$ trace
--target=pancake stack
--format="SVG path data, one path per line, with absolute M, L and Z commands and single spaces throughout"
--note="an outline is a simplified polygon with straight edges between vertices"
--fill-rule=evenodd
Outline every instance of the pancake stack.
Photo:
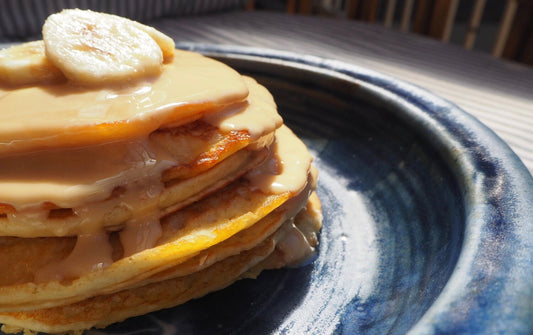
M 177 305 L 227 286 L 239 279 L 256 277 L 262 270 L 300 264 L 314 254 L 321 223 L 320 203 L 314 192 L 317 175 L 307 148 L 282 122 L 271 94 L 253 79 L 245 77 L 222 63 L 195 53 L 175 50 L 173 40 L 152 28 L 117 16 L 78 10 L 66 10 L 48 18 L 43 27 L 43 39 L 0 51 L 0 321 L 3 332 L 38 331 L 51 333 L 79 331 L 95 327 L 103 327 L 130 317 Z

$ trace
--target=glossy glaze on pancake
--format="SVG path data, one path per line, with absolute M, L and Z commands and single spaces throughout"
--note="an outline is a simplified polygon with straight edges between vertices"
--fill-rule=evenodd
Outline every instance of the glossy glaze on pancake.
M 85 243 L 83 253 L 74 252 L 76 248 L 69 250 L 59 249 L 57 256 L 52 258 L 49 264 L 36 264 L 39 268 L 20 267 L 25 272 L 0 288 L 0 312 L 14 308 L 25 309 L 48 307 L 84 299 L 97 292 L 109 293 L 130 286 L 172 266 L 182 263 L 199 252 L 226 240 L 240 231 L 248 228 L 290 199 L 303 199 L 299 208 L 304 205 L 309 193 L 315 188 L 316 177 L 311 168 L 311 158 L 302 142 L 286 127 L 281 127 L 277 132 L 275 148 L 269 160 L 240 179 L 221 190 L 173 213 L 160 223 L 159 221 L 145 221 L 140 224 L 133 222 L 134 237 L 138 235 L 143 236 L 157 228 L 159 232 L 149 247 L 117 260 L 113 261 L 113 247 L 99 234 L 83 236 Z M 57 238 L 49 238 L 49 245 L 63 245 L 67 248 L 71 247 L 71 242 L 56 243 Z M 42 249 L 43 241 L 28 259 L 34 259 Z M 270 167 L 283 164 L 281 171 L 272 171 Z M 274 187 L 269 193 L 262 182 L 266 182 Z M 20 243 L 27 243 L 28 253 L 32 245 L 23 238 Z M 12 241 L 10 248 L 23 249 Z M 131 238 L 122 241 L 122 247 L 131 242 Z M 107 245 L 107 254 L 97 253 L 93 250 L 103 251 Z M 93 264 L 102 264 L 101 268 L 93 270 Z M 7 247 L 3 252 L 8 255 L 13 253 Z M 30 282 L 22 283 L 20 278 L 28 278 Z M 73 259 L 68 257 L 63 261 L 65 254 L 74 255 Z M 119 234 L 127 233 L 127 226 Z
M 158 211 L 162 215 L 192 202 L 196 199 L 225 185 L 261 162 L 273 140 L 273 132 L 282 122 L 277 113 L 272 97 L 265 89 L 249 78 L 244 78 L 251 92 L 245 103 L 240 103 L 220 112 L 223 117 L 213 115 L 207 120 L 197 120 L 182 126 L 160 129 L 153 132 L 146 138 L 108 143 L 78 148 L 60 148 L 20 154 L 0 156 L 0 235 L 25 237 L 64 236 L 93 232 L 103 228 L 114 229 L 123 222 L 133 217 L 143 216 L 148 212 Z M 236 117 L 244 118 L 252 131 L 244 127 Z M 258 118 L 257 114 L 269 116 L 267 120 Z
M 165 65 L 161 76 L 140 81 L 118 85 L 90 88 L 67 83 L 43 86 L 32 86 L 13 89 L 0 86 L 0 98 L 2 106 L 0 117 L 0 153 L 12 153 L 61 146 L 80 146 L 134 138 L 147 135 L 162 126 L 172 124 L 176 126 L 182 125 L 246 99 L 248 95 L 248 89 L 241 75 L 231 68 L 211 59 L 192 52 L 176 50 L 173 62 Z

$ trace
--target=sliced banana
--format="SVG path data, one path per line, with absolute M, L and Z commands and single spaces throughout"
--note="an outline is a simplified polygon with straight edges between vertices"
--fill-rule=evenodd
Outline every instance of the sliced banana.
M 130 21 L 133 23 L 140 29 L 147 33 L 151 37 L 154 39 L 161 49 L 163 54 L 164 62 L 168 62 L 172 60 L 174 56 L 175 48 L 175 44 L 173 39 L 154 28 L 149 26 L 147 26 L 135 21 Z
M 173 50 L 173 41 L 165 35 L 141 24 L 119 16 L 108 14 L 76 9 L 68 9 L 48 17 L 43 26 L 43 37 L 47 58 L 61 70 L 69 80 L 83 84 L 96 84 L 112 82 L 122 82 L 159 74 L 162 69 L 164 58 L 163 48 L 157 43 L 162 43 L 168 55 L 174 51 L 168 51 L 171 42 Z
M 61 82 L 66 79 L 60 70 L 52 63 L 48 60 L 45 54 L 44 42 L 40 40 L 21 44 L 8 48 L 0 50 L 0 84 L 4 84 L 12 86 Z

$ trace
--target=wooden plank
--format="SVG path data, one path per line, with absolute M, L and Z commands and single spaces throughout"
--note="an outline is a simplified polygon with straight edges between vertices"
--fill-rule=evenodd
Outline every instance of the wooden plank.
M 502 57 L 513 60 L 522 62 L 531 65 L 533 56 L 532 54 L 533 50 L 533 46 L 530 45 L 533 43 L 533 1 L 519 1 L 519 5 L 504 48 L 502 53 Z
M 506 6 L 504 13 L 503 18 L 501 22 L 495 43 L 492 51 L 492 55 L 496 57 L 500 57 L 503 52 L 505 44 L 509 35 L 510 30 L 518 7 L 518 0 L 508 0 Z
M 365 21 L 366 22 L 375 23 L 377 19 L 379 4 L 379 0 L 366 0 L 368 1 L 363 1 L 362 5 L 361 14 L 361 20 Z
M 473 11 L 470 17 L 468 28 L 463 45 L 467 49 L 472 49 L 474 45 L 477 35 L 484 9 L 486 4 L 486 0 L 476 0 L 474 6 Z
M 346 17 L 350 19 L 354 19 L 358 17 L 357 16 L 359 5 L 359 0 L 350 0 L 346 1 L 345 9 Z
M 295 14 L 296 13 L 297 3 L 299 1 L 295 0 L 288 0 L 287 3 L 286 7 L 287 13 L 291 14 Z
M 445 27 L 450 7 L 450 0 L 436 0 L 433 7 L 431 11 L 430 18 L 428 25 L 429 25 L 428 30 L 428 35 L 434 38 L 438 39 L 442 39 L 444 32 L 444 27 Z M 426 15 L 429 15 L 427 12 Z
M 413 12 L 414 0 L 406 0 L 403 7 L 401 23 L 400 30 L 403 32 L 407 32 L 410 30 L 412 13 Z
M 453 26 L 458 5 L 458 0 L 443 0 L 427 1 L 418 1 L 415 17 L 415 23 L 413 29 L 414 32 L 427 35 L 434 38 L 447 42 L 449 40 Z
M 309 15 L 313 14 L 313 1 L 311 0 L 300 0 L 299 3 L 298 8 L 298 12 L 301 14 Z
M 454 24 L 458 6 L 459 1 L 457 0 L 451 0 L 446 19 L 441 39 L 442 41 L 447 42 L 449 41 Z
M 414 20 L 413 24 L 412 31 L 419 34 L 428 35 L 430 28 L 431 17 L 432 11 L 432 1 L 426 0 L 417 0 L 416 5 L 414 16 Z
M 387 3 L 385 14 L 384 25 L 386 27 L 392 27 L 392 26 L 394 19 L 394 14 L 396 6 L 396 0 L 388 0 Z
M 533 67 L 533 34 L 530 34 L 525 41 L 524 45 L 524 49 L 518 60 L 519 61 L 525 64 L 527 64 Z

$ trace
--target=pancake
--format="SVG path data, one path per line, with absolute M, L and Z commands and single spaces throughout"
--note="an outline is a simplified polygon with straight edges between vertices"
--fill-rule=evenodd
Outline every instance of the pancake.
M 161 76 L 138 81 L 127 85 L 110 85 L 103 88 L 64 84 L 41 86 L 26 86 L 14 89 L 0 85 L 0 96 L 2 100 L 3 111 L 0 115 L 0 153 L 11 153 L 60 146 L 77 146 L 102 143 L 124 139 L 129 139 L 148 134 L 164 125 L 183 125 L 210 113 L 220 110 L 239 102 L 243 102 L 248 97 L 248 89 L 241 75 L 234 70 L 212 59 L 188 51 L 176 51 L 173 62 L 164 65 Z M 45 114 L 46 118 L 38 117 Z
M 23 85 L 0 82 L 0 202 L 0 321 L 3 331 L 77 332 L 94 327 L 103 327 L 130 317 L 177 305 L 225 287 L 242 278 L 255 278 L 262 270 L 301 265 L 315 254 L 321 223 L 320 201 L 316 195 L 317 173 L 305 144 L 284 124 L 272 96 L 264 86 L 221 63 L 193 52 L 174 50 L 171 39 L 151 28 L 111 15 L 68 9 L 53 18 L 56 24 L 69 26 L 67 18 L 87 17 L 94 21 L 91 31 L 113 35 L 98 25 L 100 21 L 128 28 L 134 38 L 155 40 L 148 47 L 149 74 L 144 74 L 143 61 L 135 55 L 121 54 L 119 58 L 129 63 L 133 56 L 135 69 L 120 73 L 121 82 L 116 81 L 117 64 L 106 66 L 98 57 L 99 70 L 115 79 L 107 81 L 68 64 L 69 72 L 57 80 L 26 77 Z M 31 53 L 49 68 L 64 68 L 65 64 L 55 62 L 59 56 L 54 48 L 54 28 L 43 29 L 45 55 Z M 99 49 L 75 47 L 75 53 L 87 52 L 79 58 L 92 62 Z M 68 63 L 69 43 L 60 58 Z M 16 48 L 8 50 L 12 59 L 19 55 Z
M 318 199 L 315 195 L 293 220 L 285 221 L 280 228 L 249 249 L 239 252 L 207 266 L 198 265 L 200 257 L 196 257 L 193 262 L 185 263 L 172 270 L 177 276 L 111 294 L 97 296 L 69 305 L 18 313 L 0 314 L 0 321 L 10 325 L 2 330 L 9 332 L 16 332 L 26 329 L 39 329 L 51 333 L 67 331 L 74 329 L 86 329 L 94 327 L 104 327 L 110 324 L 121 321 L 128 317 L 145 314 L 157 310 L 174 306 L 223 288 L 242 278 L 255 278 L 262 270 L 273 269 L 293 264 L 301 260 L 292 258 L 293 253 L 288 250 L 287 243 L 297 250 L 303 250 L 294 240 L 302 241 L 308 249 L 317 245 L 316 235 L 321 227 L 321 217 Z M 245 236 L 236 236 L 232 239 L 242 238 Z M 196 271 L 189 268 L 197 268 Z
M 0 235 L 25 237 L 68 236 L 92 232 L 103 227 L 114 229 L 122 222 L 132 217 L 142 216 L 144 212 L 157 210 L 163 215 L 227 184 L 261 162 L 273 141 L 273 132 L 281 123 L 272 97 L 265 89 L 250 78 L 243 78 L 250 92 L 245 104 L 231 107 L 231 116 L 226 109 L 221 112 L 224 118 L 215 121 L 213 114 L 208 120 L 197 120 L 179 127 L 165 128 L 152 132 L 149 137 L 125 142 L 114 142 L 79 148 L 61 148 L 0 157 L 0 200 L 5 203 L 0 207 Z M 235 116 L 248 119 L 246 123 L 257 130 L 240 129 L 238 122 L 233 120 Z M 4 202 L 19 204 L 18 209 Z M 269 120 L 264 120 L 264 114 L 269 115 Z M 260 110 L 263 118 L 256 117 Z
M 0 288 L 0 312 L 14 307 L 25 309 L 51 306 L 86 298 L 96 291 L 109 292 L 123 288 L 184 261 L 198 253 L 227 239 L 242 230 L 248 228 L 291 199 L 300 199 L 296 196 L 301 194 L 300 208 L 304 205 L 310 191 L 314 189 L 316 176 L 311 172 L 311 157 L 304 155 L 307 160 L 291 160 L 297 151 L 300 157 L 306 152 L 305 145 L 285 126 L 276 131 L 276 144 L 283 142 L 285 146 L 276 145 L 267 165 L 283 161 L 285 165 L 283 171 L 275 175 L 262 171 L 261 166 L 251 172 L 246 176 L 219 191 L 167 216 L 162 222 L 156 221 L 130 224 L 133 231 L 133 241 L 127 227 L 121 231 L 121 245 L 124 250 L 135 249 L 128 244 L 137 244 L 136 235 L 149 235 L 147 231 L 157 231 L 152 243 L 146 243 L 146 249 L 128 253 L 116 261 L 112 259 L 113 250 L 106 233 L 78 236 L 78 243 L 83 250 L 76 250 L 76 245 L 72 248 L 72 242 L 62 241 L 58 243 L 61 238 L 49 238 L 47 244 L 41 240 L 31 255 L 32 244 L 25 239 L 11 240 L 8 247 L 2 247 L 3 254 L 11 256 L 9 261 L 1 265 L 0 271 L 6 270 L 14 264 L 25 264 L 11 249 L 22 250 L 18 243 L 25 244 L 26 259 L 35 259 L 45 250 L 59 244 L 65 247 L 58 250 L 55 257 L 46 252 L 52 260 L 48 263 L 32 263 L 38 268 L 32 268 L 28 265 L 20 268 L 23 272 L 17 276 L 11 269 L 12 283 L 4 283 Z M 268 184 L 290 185 L 290 187 L 272 191 L 265 185 L 260 184 L 268 180 Z M 93 264 L 106 264 L 105 268 L 89 272 Z M 301 176 L 300 180 L 283 181 L 296 175 Z M 29 282 L 21 283 L 25 277 Z M 294 169 L 301 170 L 294 174 Z

